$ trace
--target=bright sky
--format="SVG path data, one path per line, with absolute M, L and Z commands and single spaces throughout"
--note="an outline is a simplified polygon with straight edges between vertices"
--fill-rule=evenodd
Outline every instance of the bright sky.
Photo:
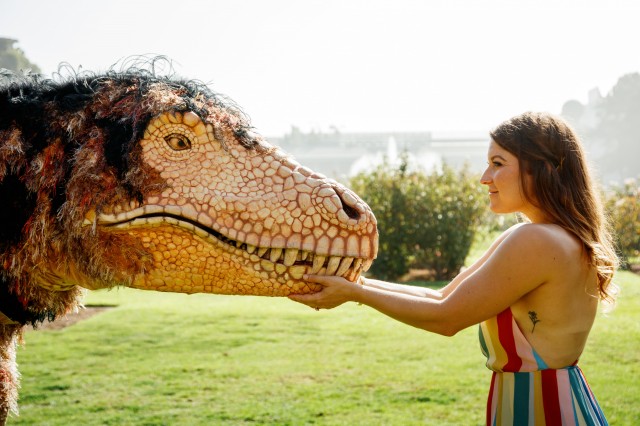
M 29 59 L 49 74 L 62 62 L 92 70 L 105 70 L 120 59 L 139 54 L 161 54 L 173 58 L 178 75 L 208 82 L 213 90 L 232 97 L 250 117 L 258 132 L 268 136 L 282 135 L 295 125 L 304 131 L 337 128 L 342 131 L 429 131 L 484 132 L 509 117 L 527 110 L 544 110 L 559 113 L 565 101 L 575 99 L 586 103 L 588 90 L 598 87 L 604 96 L 622 75 L 639 71 L 640 3 L 636 0 L 215 0 L 113 0 L 98 2 L 91 0 L 0 0 L 0 37 L 16 38 Z

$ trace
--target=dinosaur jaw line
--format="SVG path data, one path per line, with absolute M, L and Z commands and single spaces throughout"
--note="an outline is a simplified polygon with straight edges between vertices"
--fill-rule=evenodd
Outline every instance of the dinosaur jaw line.
M 254 264 L 259 264 L 262 269 L 270 272 L 274 271 L 282 276 L 286 273 L 293 278 L 300 280 L 304 274 L 332 275 L 341 276 L 353 281 L 371 266 L 373 259 L 361 257 L 353 257 L 341 255 L 321 254 L 297 248 L 271 247 L 264 247 L 254 246 L 228 237 L 195 219 L 187 217 L 179 207 L 169 206 L 146 205 L 130 211 L 114 214 L 101 214 L 97 216 L 92 210 L 86 215 L 83 226 L 99 226 L 107 228 L 121 230 L 151 226 L 165 225 L 176 226 L 200 237 L 213 244 L 220 246 L 223 250 L 236 256 L 250 260 Z

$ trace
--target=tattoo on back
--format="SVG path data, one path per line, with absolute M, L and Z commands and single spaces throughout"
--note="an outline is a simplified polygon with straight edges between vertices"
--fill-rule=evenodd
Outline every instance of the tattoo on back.
M 535 329 L 536 324 L 541 321 L 537 318 L 537 313 L 534 311 L 529 311 L 528 314 L 530 319 L 533 324 L 533 326 L 531 332 L 533 333 Z

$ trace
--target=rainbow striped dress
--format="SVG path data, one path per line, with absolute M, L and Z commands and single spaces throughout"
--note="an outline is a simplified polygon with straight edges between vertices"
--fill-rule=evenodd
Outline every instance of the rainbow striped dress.
M 479 336 L 482 350 L 487 359 L 486 365 L 493 372 L 487 404 L 486 425 L 609 425 L 603 413 L 590 389 L 582 372 L 576 362 L 568 367 L 557 369 L 550 369 L 531 346 L 519 328 L 510 309 L 508 308 L 497 316 L 480 324 Z

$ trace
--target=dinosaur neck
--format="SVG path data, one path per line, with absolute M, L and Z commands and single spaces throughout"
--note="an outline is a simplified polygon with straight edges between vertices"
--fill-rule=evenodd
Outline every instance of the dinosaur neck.
M 32 287 L 29 295 L 22 295 L 16 291 L 18 286 L 12 279 L 7 277 L 0 270 L 0 325 L 17 325 L 21 326 L 29 324 L 35 326 L 45 321 L 53 321 L 59 316 L 66 314 L 79 306 L 83 290 L 77 286 L 65 291 L 52 291 L 45 289 Z
M 21 326 L 29 324 L 35 325 L 46 320 L 53 320 L 57 315 L 55 309 L 51 309 L 52 305 L 48 299 L 56 300 L 56 291 L 50 291 L 51 289 L 44 288 L 35 285 L 25 286 L 25 283 L 34 283 L 35 279 L 29 276 L 22 279 L 10 276 L 8 272 L 0 267 L 0 325 L 8 325 L 17 324 Z M 42 279 L 39 281 L 48 282 Z
M 10 290 L 13 286 L 10 280 L 5 277 L 0 277 L 0 312 L 3 316 L 0 316 L 0 323 L 5 324 L 4 318 L 10 321 L 8 324 L 18 324 L 23 325 L 30 324 L 34 325 L 38 323 L 42 322 L 46 319 L 52 320 L 55 318 L 55 314 L 46 311 L 40 312 L 35 312 L 29 308 L 29 302 L 21 298 Z

